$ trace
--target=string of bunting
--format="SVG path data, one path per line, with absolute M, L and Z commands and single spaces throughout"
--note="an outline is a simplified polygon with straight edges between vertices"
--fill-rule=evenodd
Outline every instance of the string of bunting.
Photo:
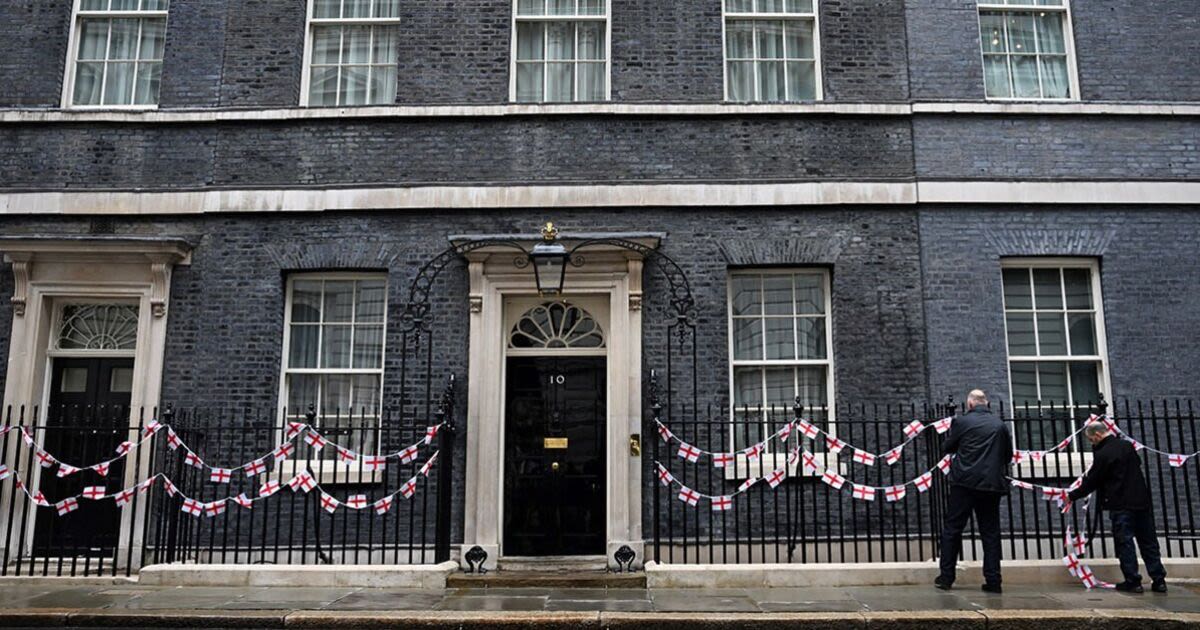
M 194 517 L 215 517 L 225 512 L 228 503 L 232 502 L 245 509 L 252 509 L 254 503 L 268 499 L 286 486 L 294 493 L 318 491 L 321 507 L 332 515 L 341 507 L 357 510 L 370 508 L 379 515 L 386 514 L 391 508 L 398 494 L 409 500 L 415 495 L 419 478 L 428 476 L 441 451 L 435 451 L 414 475 L 396 490 L 373 501 L 363 494 L 353 495 L 342 501 L 329 494 L 308 470 L 298 473 L 285 483 L 275 480 L 268 480 L 260 486 L 256 496 L 252 497 L 246 493 L 206 502 L 186 496 L 165 473 L 158 473 L 132 486 L 110 494 L 104 486 L 86 486 L 80 494 L 51 503 L 40 490 L 31 490 L 17 471 L 0 470 L 0 482 L 12 476 L 16 485 L 37 507 L 52 507 L 59 516 L 65 516 L 78 509 L 81 501 L 114 500 L 118 507 L 123 507 L 132 501 L 134 497 L 149 492 L 160 478 L 165 491 L 170 497 L 182 497 L 181 511 Z

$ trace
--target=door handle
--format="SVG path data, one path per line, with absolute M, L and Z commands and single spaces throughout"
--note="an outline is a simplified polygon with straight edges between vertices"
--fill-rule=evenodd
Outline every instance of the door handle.
M 557 462 L 552 462 L 551 466 L 551 470 L 554 472 L 558 471 L 561 465 Z

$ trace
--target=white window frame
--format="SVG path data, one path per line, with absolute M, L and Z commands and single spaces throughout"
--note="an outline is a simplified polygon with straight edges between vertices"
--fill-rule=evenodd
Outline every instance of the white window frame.
M 732 433 L 735 429 L 732 424 L 743 411 L 736 405 L 735 396 L 736 383 L 735 374 L 737 367 L 822 367 L 826 369 L 826 406 L 825 410 L 827 431 L 830 435 L 837 436 L 835 393 L 835 364 L 833 342 L 832 273 L 829 269 L 817 267 L 797 267 L 785 268 L 763 267 L 730 269 L 727 275 L 726 289 L 727 299 L 725 315 L 727 326 L 728 380 L 729 394 L 730 444 L 737 445 L 737 436 Z M 799 274 L 821 275 L 824 307 L 826 359 L 753 360 L 735 360 L 733 303 L 734 295 L 733 280 L 739 276 L 791 276 Z M 739 452 L 735 465 L 725 468 L 727 479 L 743 478 L 758 470 L 758 464 L 751 464 Z M 787 453 L 775 451 L 764 456 L 763 469 L 772 469 L 783 465 L 787 458 Z M 820 453 L 818 459 L 824 461 L 831 467 L 838 459 Z M 768 428 L 769 424 L 764 418 L 763 426 Z M 788 475 L 795 474 L 794 465 Z
M 296 281 L 383 280 L 386 297 L 389 290 L 387 272 L 305 272 L 288 274 L 285 280 L 285 301 L 278 403 L 279 428 L 276 443 L 283 440 L 283 427 L 290 421 L 305 421 L 295 417 L 306 412 L 287 408 L 289 393 L 288 378 L 290 374 L 351 375 L 377 374 L 380 380 L 377 424 L 381 425 L 384 416 L 383 403 L 384 381 L 387 355 L 388 303 L 385 297 L 380 368 L 376 369 L 342 368 L 335 369 L 317 368 L 290 368 L 292 310 L 294 285 Z M 379 472 L 365 471 L 359 466 L 346 466 L 334 460 L 297 457 L 278 466 L 277 470 L 281 476 L 290 476 L 309 466 L 318 477 L 320 483 L 364 483 L 381 479 Z M 321 319 L 316 325 L 324 326 L 324 307 L 322 304 Z M 317 346 L 322 348 L 319 332 Z
M 824 101 L 823 84 L 823 70 L 821 46 L 820 7 L 820 0 L 812 0 L 812 13 L 794 13 L 790 12 L 774 13 L 748 13 L 730 12 L 726 10 L 727 0 L 720 0 L 722 9 L 721 36 L 723 87 L 723 97 L 726 102 L 777 104 L 783 102 L 801 102 L 799 101 L 765 101 L 758 98 L 751 101 L 731 101 L 730 96 L 729 69 L 727 27 L 730 20 L 787 20 L 802 21 L 811 19 L 813 26 L 813 45 L 815 85 L 814 92 L 816 101 Z M 756 69 L 754 75 L 756 97 L 760 95 L 757 65 L 760 60 L 757 55 L 757 38 L 754 40 Z M 784 75 L 785 85 L 785 95 L 787 92 L 787 74 L 785 69 Z
M 978 44 L 981 67 L 986 73 L 986 60 L 983 48 L 984 37 L 982 19 L 982 12 L 1020 12 L 1047 11 L 1061 14 L 1063 22 L 1063 33 L 1070 94 L 1066 98 L 1046 97 L 995 97 L 987 95 L 986 82 L 982 86 L 986 100 L 1004 102 L 1072 102 L 1080 100 L 1080 92 L 1072 14 L 1069 0 L 1062 0 L 1063 4 L 1059 6 L 1034 4 L 1035 0 L 1028 0 L 1022 4 L 1007 4 L 977 0 L 976 21 L 979 32 L 979 40 Z M 1010 66 L 1009 78 L 1011 94 L 1012 90 L 1012 74 Z M 1039 92 L 1045 92 L 1041 88 L 1041 75 L 1039 69 Z
M 300 95 L 300 107 L 309 107 L 312 69 L 312 49 L 314 37 L 314 28 L 325 25 L 342 26 L 353 26 L 358 25 L 377 26 L 397 25 L 403 23 L 400 16 L 383 18 L 371 17 L 343 18 L 314 18 L 314 0 L 307 0 L 305 34 Z M 358 105 L 322 105 L 319 107 L 377 107 L 395 105 L 396 95 L 385 103 Z M 341 101 L 340 86 L 339 80 L 338 93 L 338 100 Z M 397 66 L 397 74 L 399 59 L 394 59 L 393 63 Z
M 545 98 L 548 73 L 543 72 L 543 99 L 538 101 L 518 101 L 517 88 L 518 45 L 517 38 L 517 27 L 519 22 L 581 22 L 586 21 L 603 22 L 605 26 L 604 102 L 611 101 L 612 41 L 612 0 L 604 0 L 604 13 L 600 15 L 552 15 L 518 16 L 518 7 L 520 0 L 511 0 L 510 49 L 510 86 L 509 102 L 525 105 L 586 103 L 590 101 L 549 101 Z M 546 64 L 548 60 L 546 54 L 547 38 L 543 38 L 543 58 L 539 63 Z M 578 64 L 578 35 L 575 39 L 575 54 L 572 63 Z M 578 72 L 576 68 L 574 92 L 578 92 Z
M 1094 311 L 1094 321 L 1097 354 L 1093 355 L 1040 355 L 1014 357 L 1010 351 L 1007 318 L 1009 310 L 1005 301 L 1002 277 L 1000 285 L 1006 357 L 1005 364 L 1010 405 L 1009 412 L 1015 418 L 1019 409 L 1013 391 L 1011 366 L 1014 361 L 1025 363 L 1060 362 L 1094 362 L 1098 363 L 1099 393 L 1110 402 L 1112 390 L 1104 315 L 1104 304 L 1101 286 L 1099 258 L 1035 257 L 1006 257 L 1001 259 L 1001 269 L 1083 269 L 1089 271 Z M 1077 437 L 1068 451 L 1050 454 L 1038 462 L 1025 462 L 1013 469 L 1018 476 L 1055 478 L 1063 476 L 1068 469 L 1068 459 L 1074 459 L 1076 472 L 1081 473 L 1079 451 L 1082 445 Z M 1083 453 L 1083 466 L 1090 464 L 1091 453 Z M 1035 343 L 1041 344 L 1037 337 L 1036 315 L 1034 321 L 1034 331 Z M 1012 437 L 1016 440 L 1016 426 Z
M 161 18 L 167 22 L 170 10 L 93 10 L 85 11 L 81 9 L 81 0 L 73 0 L 71 23 L 64 73 L 63 87 L 60 103 L 62 109 L 87 110 L 133 110 L 138 111 L 158 109 L 158 103 L 149 104 L 77 105 L 73 104 L 77 59 L 79 52 L 80 34 L 82 20 L 88 18 L 109 18 L 113 19 L 130 18 L 138 19 L 145 18 Z M 164 38 L 169 28 L 169 20 L 164 31 Z

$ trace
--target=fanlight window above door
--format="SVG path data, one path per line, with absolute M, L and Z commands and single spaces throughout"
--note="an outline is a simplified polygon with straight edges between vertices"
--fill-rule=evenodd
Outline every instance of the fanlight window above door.
M 68 304 L 63 307 L 61 321 L 56 337 L 55 348 L 59 350 L 127 350 L 131 351 L 136 349 L 138 318 L 138 306 L 134 304 Z
M 564 302 L 547 302 L 531 309 L 521 316 L 511 331 L 509 342 L 509 348 L 530 349 L 580 348 L 588 349 L 603 348 L 605 344 L 604 334 L 598 322 L 585 310 L 577 306 Z

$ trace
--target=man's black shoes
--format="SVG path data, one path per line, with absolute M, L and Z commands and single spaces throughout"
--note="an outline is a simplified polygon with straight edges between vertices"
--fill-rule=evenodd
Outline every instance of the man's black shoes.
M 1145 592 L 1140 582 L 1132 582 L 1126 581 L 1115 585 L 1115 589 L 1119 592 L 1125 592 L 1139 594 Z
M 1151 590 L 1156 593 L 1166 593 L 1168 589 L 1165 580 L 1154 580 L 1152 583 Z
M 981 586 L 981 590 L 984 592 L 996 594 L 1002 594 L 1002 589 L 1001 585 L 997 584 L 992 584 L 986 583 Z
M 951 590 L 952 586 L 952 582 L 945 580 L 940 576 L 935 578 L 934 585 L 937 589 L 946 591 Z

